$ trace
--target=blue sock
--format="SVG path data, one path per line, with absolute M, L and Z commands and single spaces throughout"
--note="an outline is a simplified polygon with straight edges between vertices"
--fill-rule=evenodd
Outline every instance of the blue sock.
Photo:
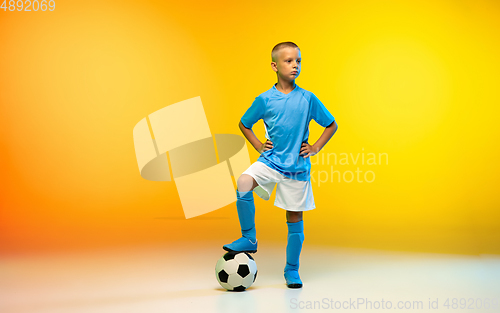
M 242 234 L 243 237 L 247 238 L 253 242 L 255 242 L 256 238 L 255 219 L 255 206 L 254 202 L 253 191 L 241 192 L 237 190 L 237 199 L 236 203 L 239 220 Z
M 286 250 L 286 257 L 287 263 L 284 270 L 285 272 L 291 270 L 298 271 L 299 267 L 299 261 L 303 240 L 304 242 L 304 231 L 303 220 L 295 223 L 291 223 L 287 222 L 288 230 L 288 238 Z

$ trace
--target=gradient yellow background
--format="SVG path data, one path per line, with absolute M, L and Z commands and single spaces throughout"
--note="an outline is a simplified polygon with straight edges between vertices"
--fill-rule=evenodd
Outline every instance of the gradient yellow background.
M 306 244 L 469 254 L 500 253 L 499 173 L 499 110 L 498 74 L 500 70 L 500 4 L 496 1 L 321 1 L 253 2 L 217 1 L 56 1 L 55 12 L 0 12 L 0 184 L 0 253 L 8 255 L 167 243 L 188 245 L 193 241 L 210 241 L 216 249 L 240 235 L 235 203 L 211 213 L 185 221 L 174 183 L 145 181 L 139 174 L 132 139 L 132 128 L 143 117 L 167 105 L 200 95 L 212 133 L 239 133 L 238 121 L 257 95 L 271 88 L 277 79 L 270 67 L 272 46 L 283 41 L 293 41 L 302 49 L 302 71 L 295 83 L 315 93 L 335 117 L 340 129 L 313 162 L 313 171 L 374 171 L 376 179 L 371 183 L 332 181 L 313 185 L 317 209 L 304 215 Z M 267 202 L 256 197 L 258 235 L 261 242 L 286 241 L 285 211 L 273 206 L 274 196 Z M 375 165 L 321 163 L 321 155 L 333 154 L 386 153 L 389 162 Z M 310 143 L 320 137 L 323 128 L 311 121 Z M 253 130 L 264 141 L 264 125 L 260 120 Z M 259 154 L 248 144 L 252 163 Z

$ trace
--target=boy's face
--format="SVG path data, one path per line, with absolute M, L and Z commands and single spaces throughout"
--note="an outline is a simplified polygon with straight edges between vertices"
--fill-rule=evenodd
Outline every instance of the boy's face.
M 271 64 L 274 71 L 278 73 L 279 79 L 289 81 L 289 82 L 293 81 L 297 78 L 300 73 L 301 67 L 301 57 L 300 50 L 296 48 L 289 47 L 285 47 L 278 51 L 278 57 L 276 62 L 272 62 Z

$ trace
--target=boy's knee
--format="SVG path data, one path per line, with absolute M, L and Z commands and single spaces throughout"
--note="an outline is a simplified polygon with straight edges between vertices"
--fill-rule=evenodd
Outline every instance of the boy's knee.
M 303 212 L 301 211 L 297 212 L 293 211 L 287 211 L 286 218 L 287 216 L 287 222 L 292 223 L 294 223 L 302 221 L 303 217 Z
M 238 191 L 244 192 L 248 191 L 253 190 L 256 184 L 255 181 L 252 176 L 245 174 L 241 174 L 237 181 L 237 187 Z

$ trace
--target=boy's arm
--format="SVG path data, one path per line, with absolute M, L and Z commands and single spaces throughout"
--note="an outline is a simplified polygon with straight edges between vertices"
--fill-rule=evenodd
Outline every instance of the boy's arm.
M 239 123 L 239 127 L 245 137 L 260 154 L 264 151 L 266 151 L 273 148 L 272 141 L 268 140 L 264 143 L 260 142 L 260 141 L 256 136 L 252 130 L 251 128 L 246 128 L 240 120 Z
M 325 128 L 322 134 L 318 140 L 312 145 L 310 145 L 306 143 L 302 143 L 302 145 L 300 153 L 304 158 L 315 155 L 319 152 L 335 133 L 337 131 L 338 127 L 338 126 L 335 120 L 330 124 L 330 125 Z

